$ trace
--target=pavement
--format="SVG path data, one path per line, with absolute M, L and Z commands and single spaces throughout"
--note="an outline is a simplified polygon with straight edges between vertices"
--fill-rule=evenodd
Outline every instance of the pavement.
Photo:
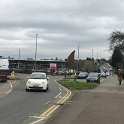
M 63 105 L 61 107 L 49 120 L 47 120 L 46 124 L 89 124 L 124 124 L 124 83 L 123 81 L 121 86 L 119 86 L 118 81 L 116 75 L 113 76 L 109 77 L 106 79 L 102 80 L 100 86 L 95 89 L 91 90 L 85 90 L 78 92 L 74 93 L 76 94 L 72 96 L 72 98 Z

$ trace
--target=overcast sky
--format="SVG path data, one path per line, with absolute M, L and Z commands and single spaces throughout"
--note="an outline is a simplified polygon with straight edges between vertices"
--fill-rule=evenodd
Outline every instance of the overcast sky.
M 80 46 L 80 58 L 91 57 L 92 55 L 92 48 L 94 57 L 102 57 L 109 58 L 111 54 L 109 50 L 109 43 L 108 39 L 112 31 L 120 30 L 123 31 L 124 27 L 124 0 L 0 0 L 0 55 L 7 56 L 12 56 L 18 58 L 18 52 L 20 47 L 21 53 L 21 58 L 30 58 L 30 57 L 34 58 L 35 46 L 35 36 L 38 32 L 38 58 L 56 58 L 54 57 L 63 58 L 67 58 L 68 55 L 72 50 L 77 49 L 78 43 Z

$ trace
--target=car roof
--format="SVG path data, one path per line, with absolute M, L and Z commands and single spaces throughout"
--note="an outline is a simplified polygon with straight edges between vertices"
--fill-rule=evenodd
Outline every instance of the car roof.
M 91 73 L 96 74 L 94 73 L 98 74 L 98 72 L 90 72 L 89 74 Z
M 81 72 L 78 74 L 82 74 L 87 73 L 89 72 Z
M 98 75 L 98 73 L 96 72 L 90 72 L 89 75 L 95 75 L 93 74 L 97 75 L 96 74 Z
M 42 72 L 34 72 L 31 74 L 45 74 L 46 76 L 46 73 Z

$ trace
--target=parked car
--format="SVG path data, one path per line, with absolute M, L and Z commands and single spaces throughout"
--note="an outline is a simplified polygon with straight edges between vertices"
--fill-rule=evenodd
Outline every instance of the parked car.
M 28 80 L 26 84 L 26 91 L 35 90 L 47 91 L 48 89 L 48 78 L 46 74 L 47 73 L 37 72 L 33 72 L 31 75 L 31 76 Z
M 64 71 L 60 70 L 58 72 L 59 75 L 64 75 L 66 73 Z
M 79 79 L 86 79 L 88 77 L 88 73 L 86 72 L 80 72 L 77 77 Z
M 99 73 L 94 72 L 90 72 L 87 78 L 86 77 L 87 82 L 93 82 L 100 83 L 100 77 Z

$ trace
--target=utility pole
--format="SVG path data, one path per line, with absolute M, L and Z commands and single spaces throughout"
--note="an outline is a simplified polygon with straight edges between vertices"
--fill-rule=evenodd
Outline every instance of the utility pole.
M 19 51 L 18 56 L 18 70 L 20 67 L 20 62 L 21 56 L 20 47 L 19 49 L 18 53 Z
M 98 55 L 98 48 L 97 50 L 97 54 L 96 58 L 98 59 L 99 58 Z
M 93 59 L 94 53 L 93 52 L 94 52 L 92 47 L 92 59 Z
M 78 58 L 77 63 L 77 72 L 79 72 L 79 63 L 80 51 L 80 44 L 78 42 L 77 51 L 77 58 L 78 56 L 77 60 Z
M 37 56 L 37 42 L 38 34 L 36 34 L 36 38 L 35 49 L 35 59 L 34 70 L 38 69 L 36 68 Z
M 78 43 L 78 61 L 80 56 L 79 54 L 81 53 L 79 53 L 80 51 L 79 52 L 80 46 Z
M 19 47 L 19 61 L 21 58 L 21 51 Z

